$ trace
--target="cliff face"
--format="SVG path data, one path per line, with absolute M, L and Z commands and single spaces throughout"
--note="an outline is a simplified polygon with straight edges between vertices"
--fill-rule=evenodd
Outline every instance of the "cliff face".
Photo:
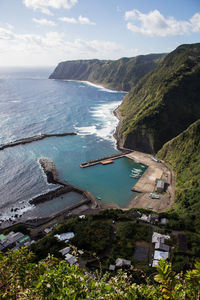
M 165 144 L 158 153 L 158 157 L 166 161 L 172 168 L 176 173 L 176 190 L 175 194 L 176 208 L 184 217 L 187 221 L 188 224 L 193 224 L 194 228 L 200 229 L 200 150 L 200 120 L 198 120 L 179 135 L 170 141 Z
M 61 62 L 56 68 L 49 78 L 53 79 L 83 80 L 88 81 L 93 83 L 100 84 L 108 88 L 119 90 L 128 91 L 145 75 L 154 69 L 163 58 L 166 54 L 151 54 L 149 55 L 143 55 L 131 58 L 122 58 L 118 60 L 114 61 L 108 60 L 82 60 Z
M 166 56 L 156 69 L 142 78 L 125 98 L 118 111 L 122 118 L 121 136 L 124 146 L 137 150 L 146 152 L 155 153 L 161 148 L 163 144 L 179 134 L 200 117 L 200 44 L 194 44 L 192 45 L 182 45 Z

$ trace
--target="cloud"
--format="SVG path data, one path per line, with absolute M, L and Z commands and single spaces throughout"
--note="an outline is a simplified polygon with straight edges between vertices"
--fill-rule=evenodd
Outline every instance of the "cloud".
M 76 39 L 72 41 L 68 41 L 66 35 L 60 32 L 55 31 L 51 31 L 45 34 L 20 34 L 6 28 L 0 28 L 0 42 L 1 64 L 5 66 L 36 65 L 55 65 L 60 61 L 66 60 L 95 58 L 104 59 L 116 59 L 125 56 L 133 56 L 139 54 L 137 50 L 133 49 L 126 49 L 121 45 L 112 41 Z
M 12 29 L 2 28 L 0 26 L 0 40 L 13 40 L 15 37 L 11 30 Z
M 153 37 L 154 36 L 159 36 L 163 37 L 167 36 L 187 34 L 193 32 L 200 32 L 200 13 L 196 13 L 190 20 L 186 21 L 185 20 L 179 21 L 172 17 L 165 18 L 158 10 L 151 11 L 146 14 L 142 13 L 138 10 L 134 9 L 134 10 L 125 12 L 125 19 L 127 22 L 127 29 L 133 32 Z
M 45 19 L 43 18 L 44 19 L 39 19 L 33 18 L 32 20 L 38 25 L 43 25 L 52 26 L 56 26 L 56 23 L 50 20 Z
M 82 17 L 81 15 L 77 18 L 79 19 L 64 17 L 57 18 L 61 21 L 68 23 L 76 24 L 89 25 L 96 25 L 96 23 L 91 21 L 86 17 Z
M 55 9 L 59 9 L 63 8 L 66 9 L 70 9 L 79 2 L 77 1 L 79 0 L 23 0 L 24 3 L 26 7 L 31 8 L 35 10 L 39 10 L 43 13 L 50 15 L 53 15 L 51 11 L 48 9 L 52 8 Z
M 81 24 L 92 25 L 96 25 L 96 23 L 90 21 L 87 17 L 83 17 L 80 15 L 78 19 L 80 23 Z
M 75 18 L 61 17 L 57 19 L 63 22 L 75 24 L 77 23 L 77 20 Z

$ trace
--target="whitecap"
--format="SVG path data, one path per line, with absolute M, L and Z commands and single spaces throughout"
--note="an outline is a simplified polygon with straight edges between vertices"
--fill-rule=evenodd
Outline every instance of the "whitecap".
M 120 105 L 121 101 L 114 101 L 116 102 L 106 103 L 100 104 L 90 108 L 89 112 L 91 115 L 95 123 L 95 125 L 87 126 L 82 127 L 74 126 L 75 129 L 79 135 L 95 135 L 101 139 L 99 140 L 107 140 L 111 141 L 114 145 L 116 148 L 116 141 L 113 136 L 114 133 L 118 124 L 118 120 L 113 113 L 114 110 Z

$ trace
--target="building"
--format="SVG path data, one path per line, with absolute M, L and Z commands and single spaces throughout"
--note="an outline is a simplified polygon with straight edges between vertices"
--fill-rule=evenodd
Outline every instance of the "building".
M 109 270 L 112 271 L 116 270 L 115 269 L 115 265 L 110 264 L 109 266 Z
M 72 265 L 76 263 L 77 262 L 77 258 L 74 256 L 68 253 L 68 254 L 65 255 L 65 260 L 70 264 L 68 265 Z
M 31 241 L 29 236 L 25 236 L 23 233 L 19 232 L 14 233 L 16 232 L 11 231 L 6 235 L 1 234 L 0 237 L 0 250 L 2 251 L 6 251 L 12 249 L 17 249 L 23 246 L 28 246 L 31 245 L 26 243 L 31 242 Z
M 160 239 L 159 241 L 155 243 L 155 250 L 159 250 L 169 252 L 169 248 L 170 249 L 168 245 L 164 244 Z
M 63 256 L 64 256 L 69 253 L 70 249 L 70 247 L 66 247 L 58 251 L 60 252 Z
M 161 179 L 157 179 L 156 182 L 156 190 L 158 193 L 162 193 L 164 190 L 165 184 L 164 180 Z
M 143 215 L 139 218 L 138 219 L 144 222 L 149 223 L 150 223 L 150 216 L 149 215 L 141 214 Z
M 75 236 L 73 232 L 69 232 L 67 233 L 57 234 L 53 236 L 59 241 L 68 241 L 68 240 L 73 238 Z
M 116 267 L 129 266 L 131 265 L 131 261 L 129 260 L 123 259 L 121 258 L 117 258 L 115 262 Z
M 162 259 L 169 259 L 169 252 L 159 251 L 160 250 L 155 250 L 154 253 L 154 260 L 156 260 L 160 261 Z
M 170 237 L 171 236 L 162 234 L 155 232 L 153 232 L 152 239 L 152 243 L 155 243 L 158 242 L 160 239 L 164 244 L 165 240 L 170 239 Z

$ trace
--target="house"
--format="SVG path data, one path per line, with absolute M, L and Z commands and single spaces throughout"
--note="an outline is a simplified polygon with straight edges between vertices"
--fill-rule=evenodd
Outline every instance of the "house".
M 75 264 L 77 262 L 77 258 L 74 256 L 68 253 L 68 254 L 65 255 L 65 260 L 71 265 Z
M 156 182 L 156 190 L 158 193 L 162 193 L 164 190 L 165 184 L 164 180 L 161 179 L 157 179 Z
M 16 249 L 21 248 L 19 247 L 26 245 L 24 244 L 31 240 L 29 236 L 25 236 L 23 233 L 19 232 L 14 233 L 16 232 L 11 231 L 6 235 L 1 235 L 0 238 L 0 250 L 5 251 L 7 251 L 9 249 Z
M 150 216 L 148 215 L 142 214 L 142 216 L 138 219 L 144 222 L 150 223 Z
M 170 249 L 168 245 L 164 244 L 160 238 L 155 244 L 155 250 L 159 250 L 169 252 L 169 248 Z
M 152 265 L 152 267 L 158 266 L 159 264 L 159 260 L 153 260 Z
M 169 252 L 159 251 L 160 250 L 155 250 L 154 255 L 154 260 L 169 259 Z
M 70 247 L 66 247 L 58 251 L 60 252 L 63 256 L 64 256 L 69 253 L 70 249 Z
M 73 232 L 69 232 L 67 233 L 57 234 L 53 236 L 59 241 L 65 241 L 71 239 L 75 236 Z
M 44 233 L 47 234 L 52 231 L 53 227 L 48 228 L 50 227 L 48 227 L 44 229 Z
M 131 261 L 129 260 L 124 259 L 120 258 L 117 258 L 115 262 L 116 266 L 116 267 L 129 266 L 131 265 Z
M 159 240 L 164 243 L 164 242 L 166 239 L 170 239 L 170 237 L 171 236 L 162 234 L 155 232 L 153 232 L 152 239 L 152 243 L 155 243 L 159 241 Z
M 110 264 L 109 266 L 109 270 L 112 271 L 116 270 L 115 269 L 115 265 Z

